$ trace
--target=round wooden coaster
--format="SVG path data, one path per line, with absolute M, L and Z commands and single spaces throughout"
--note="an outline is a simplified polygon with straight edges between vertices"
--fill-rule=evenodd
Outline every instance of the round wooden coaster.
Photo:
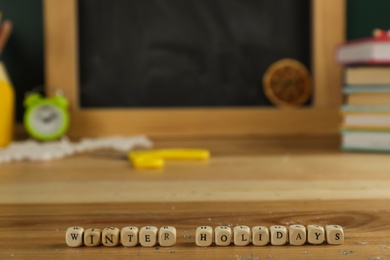
M 312 87 L 311 78 L 307 69 L 301 62 L 293 59 L 283 59 L 274 63 L 268 68 L 263 77 L 263 85 L 264 91 L 267 97 L 274 105 L 279 106 L 293 107 L 302 105 L 310 98 L 312 91 Z

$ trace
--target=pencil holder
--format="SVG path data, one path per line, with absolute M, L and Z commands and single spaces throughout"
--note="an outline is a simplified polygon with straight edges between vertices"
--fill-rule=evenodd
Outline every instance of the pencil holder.
M 0 62 L 0 147 L 6 147 L 11 142 L 13 138 L 14 114 L 14 91 L 12 87 L 5 68 L 2 62 Z

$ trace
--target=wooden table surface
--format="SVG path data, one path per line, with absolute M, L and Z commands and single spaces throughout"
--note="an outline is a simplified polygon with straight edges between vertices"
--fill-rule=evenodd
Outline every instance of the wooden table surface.
M 184 140 L 155 140 L 156 147 L 194 147 L 211 149 L 212 157 L 208 162 L 169 162 L 163 170 L 134 170 L 123 154 L 104 151 L 55 161 L 39 163 L 28 162 L 0 165 L 0 259 L 28 259 L 106 259 L 110 258 L 137 259 L 163 258 L 176 259 L 290 259 L 390 259 L 390 156 L 385 154 L 343 153 L 338 150 L 338 139 L 334 137 L 300 138 L 255 138 Z M 220 225 L 262 225 L 269 226 L 276 225 L 304 224 L 338 224 L 344 227 L 346 240 L 341 246 L 323 245 L 246 247 L 196 247 L 194 240 L 195 228 L 201 225 L 215 226 Z M 134 248 L 117 247 L 71 248 L 65 244 L 65 230 L 74 224 L 86 228 L 123 227 L 128 225 L 149 226 L 173 225 L 178 229 L 178 241 L 174 247 Z

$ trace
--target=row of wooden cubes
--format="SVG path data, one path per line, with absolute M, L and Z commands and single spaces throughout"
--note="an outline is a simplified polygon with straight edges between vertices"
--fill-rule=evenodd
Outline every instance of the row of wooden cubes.
M 229 246 L 232 242 L 237 246 L 245 246 L 251 243 L 256 246 L 264 246 L 269 244 L 278 246 L 287 244 L 294 245 L 304 245 L 306 242 L 315 245 L 324 243 L 326 239 L 328 244 L 334 244 L 332 245 L 342 244 L 344 240 L 344 233 L 343 228 L 339 225 L 328 225 L 324 227 L 317 225 L 309 225 L 306 227 L 302 225 L 290 225 L 289 227 L 276 225 L 269 228 L 262 226 L 254 226 L 252 229 L 247 226 L 237 226 L 232 229 L 227 226 L 219 226 L 214 229 L 208 226 L 201 226 L 196 229 L 196 245 L 201 246 L 210 246 L 214 243 L 219 246 Z
M 161 227 L 158 231 L 158 227 L 150 226 L 143 227 L 139 230 L 137 226 L 129 226 L 121 229 L 114 227 L 107 227 L 102 230 L 94 228 L 84 230 L 82 227 L 74 226 L 76 227 L 69 227 L 66 232 L 65 239 L 68 246 L 73 247 L 79 247 L 83 245 L 93 247 L 103 244 L 104 246 L 113 247 L 117 246 L 121 243 L 123 246 L 132 247 L 139 245 L 146 247 L 153 247 L 159 242 L 160 246 L 164 246 L 168 247 L 176 244 L 176 227 L 168 226 Z
M 219 246 L 227 246 L 233 243 L 238 246 L 245 246 L 251 243 L 256 246 L 275 245 L 284 245 L 288 243 L 291 245 L 317 244 L 321 244 L 325 242 L 335 245 L 344 243 L 344 232 L 342 227 L 338 225 L 328 225 L 324 227 L 317 225 L 309 225 L 306 227 L 302 225 L 290 225 L 289 227 L 281 226 L 272 226 L 269 228 L 262 226 L 257 226 L 250 228 L 247 226 L 237 226 L 232 229 L 228 226 L 219 226 L 214 229 L 209 226 L 201 226 L 196 229 L 195 242 L 197 246 L 205 247 L 210 246 L 214 243 Z M 91 247 L 102 245 L 111 247 L 121 245 L 128 247 L 133 247 L 139 245 L 146 247 L 152 247 L 158 245 L 168 247 L 176 244 L 176 228 L 171 226 L 164 226 L 159 229 L 153 226 L 147 226 L 140 229 L 134 226 L 129 226 L 121 229 L 114 227 L 108 227 L 102 230 L 94 228 L 85 230 L 81 227 L 71 227 L 67 229 L 65 238 L 68 246 L 73 247 L 78 247 L 83 245 Z

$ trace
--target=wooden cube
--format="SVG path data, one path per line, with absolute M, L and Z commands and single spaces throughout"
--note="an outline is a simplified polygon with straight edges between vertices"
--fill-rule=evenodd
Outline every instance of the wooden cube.
M 102 230 L 102 242 L 104 246 L 110 247 L 114 247 L 119 245 L 120 241 L 120 232 L 119 228 L 113 227 L 108 227 Z
M 325 240 L 325 232 L 323 227 L 318 225 L 308 225 L 307 228 L 307 237 L 308 243 L 313 244 L 322 244 Z
M 284 245 L 287 243 L 288 237 L 288 232 L 286 227 L 284 226 L 271 226 L 270 229 L 271 244 L 274 245 Z
M 328 244 L 337 245 L 342 244 L 344 241 L 344 233 L 343 228 L 339 225 L 328 225 L 325 227 L 326 231 L 326 239 Z
M 290 225 L 289 228 L 289 243 L 292 245 L 304 245 L 306 242 L 306 227 L 302 225 Z
M 121 242 L 123 246 L 128 247 L 132 247 L 137 246 L 138 242 L 138 235 L 139 231 L 137 227 L 133 226 L 129 226 L 121 229 Z
M 66 243 L 69 247 L 79 247 L 83 245 L 83 236 L 84 230 L 82 227 L 74 226 L 75 227 L 70 227 L 67 229 L 65 237 Z
M 219 226 L 215 228 L 215 241 L 216 245 L 221 246 L 227 246 L 231 244 L 232 238 L 232 231 L 230 227 L 226 226 Z
M 158 231 L 157 227 L 151 226 L 145 226 L 147 227 L 142 227 L 139 232 L 139 240 L 140 244 L 144 247 L 152 247 L 156 245 L 157 243 L 157 237 Z
M 163 226 L 165 227 L 161 227 L 159 231 L 159 242 L 160 246 L 167 247 L 174 246 L 176 243 L 176 228 L 171 226 Z
M 98 246 L 101 244 L 101 237 L 102 233 L 100 229 L 92 228 L 93 229 L 89 229 L 85 230 L 84 235 L 84 245 L 89 247 L 93 247 Z
M 247 226 L 237 226 L 233 228 L 234 240 L 234 245 L 239 246 L 246 246 L 250 243 L 251 239 L 251 231 L 249 227 Z
M 254 226 L 252 229 L 252 244 L 256 246 L 264 246 L 268 244 L 270 240 L 269 228 L 262 226 Z
M 214 233 L 213 228 L 208 226 L 199 226 L 196 230 L 195 241 L 197 246 L 207 247 L 212 245 L 213 241 L 213 237 Z

